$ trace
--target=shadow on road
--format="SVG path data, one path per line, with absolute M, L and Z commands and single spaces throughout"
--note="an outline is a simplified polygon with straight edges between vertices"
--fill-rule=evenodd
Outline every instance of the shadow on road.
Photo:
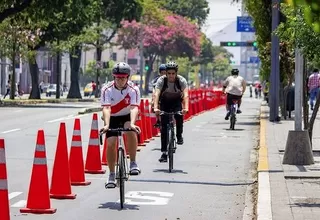
M 157 173 L 158 172 L 169 173 L 169 170 L 167 169 L 154 169 L 153 172 Z M 171 173 L 178 173 L 187 174 L 189 173 L 182 170 L 179 170 L 173 169 Z
M 125 210 L 139 210 L 139 206 L 138 205 L 134 205 L 124 204 L 123 210 L 122 208 L 121 210 L 120 203 L 112 202 L 106 202 L 108 203 L 103 203 L 97 208 L 100 209 L 106 209 L 122 211 Z
M 236 128 L 233 130 L 230 129 L 230 128 L 226 128 L 223 130 L 234 131 L 244 131 L 245 129 Z
M 200 185 L 208 185 L 225 186 L 241 186 L 250 185 L 254 183 L 255 182 L 251 182 L 245 183 L 247 182 L 239 183 L 226 183 L 210 182 L 192 181 L 188 181 L 170 180 L 161 180 L 143 179 L 132 179 L 128 181 L 137 182 L 155 183 L 170 183 L 183 184 Z
M 242 125 L 255 126 L 259 126 L 260 124 L 260 122 L 259 121 L 251 122 L 242 122 L 240 121 L 235 124 Z

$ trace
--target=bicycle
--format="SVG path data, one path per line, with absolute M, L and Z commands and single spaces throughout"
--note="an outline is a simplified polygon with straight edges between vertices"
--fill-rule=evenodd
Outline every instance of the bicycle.
M 124 148 L 123 132 L 129 131 L 133 131 L 138 132 L 131 128 L 117 128 L 115 129 L 109 129 L 106 131 L 116 132 L 118 133 L 117 138 L 118 136 L 118 145 L 117 154 L 118 158 L 117 162 L 116 177 L 117 182 L 116 184 L 120 189 L 120 204 L 122 210 L 125 202 L 125 183 L 129 178 L 128 160 L 127 159 L 125 147 Z M 100 144 L 102 145 L 103 141 L 102 138 L 102 134 L 103 136 L 104 132 L 100 132 Z M 105 186 L 107 189 L 107 184 Z
M 162 111 L 161 110 L 160 115 L 168 115 L 169 117 L 169 122 L 167 126 L 167 144 L 169 163 L 169 172 L 171 173 L 173 169 L 173 154 L 175 153 L 176 147 L 176 142 L 174 128 L 174 120 L 173 116 L 177 114 L 179 115 L 183 115 L 181 111 L 173 112 L 168 112 Z
M 235 129 L 236 118 L 236 114 L 238 109 L 238 100 L 232 100 L 233 104 L 230 107 L 230 129 L 233 130 Z

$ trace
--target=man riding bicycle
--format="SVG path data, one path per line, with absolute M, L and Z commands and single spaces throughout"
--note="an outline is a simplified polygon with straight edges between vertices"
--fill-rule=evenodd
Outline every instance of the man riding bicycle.
M 238 105 L 237 114 L 240 114 L 241 112 L 240 108 L 242 96 L 244 93 L 246 89 L 246 82 L 243 77 L 239 76 L 239 70 L 237 69 L 232 69 L 231 72 L 231 76 L 227 77 L 223 85 L 223 87 L 222 91 L 227 93 L 227 101 L 226 105 L 227 113 L 225 117 L 225 120 L 229 120 L 230 114 L 230 107 L 233 103 L 233 99 L 238 101 Z
M 154 113 L 154 107 L 155 91 L 156 91 L 155 88 L 157 80 L 162 76 L 164 76 L 166 73 L 166 66 L 165 64 L 161 64 L 159 67 L 159 73 L 152 81 L 153 89 L 152 93 L 151 108 Z M 154 124 L 155 127 L 159 127 L 160 125 L 160 118 L 158 114 L 157 117 L 156 115 L 157 119 L 155 126 Z
M 109 170 L 110 172 L 108 181 L 106 184 L 106 188 L 116 188 L 115 174 L 116 152 L 117 132 L 111 132 L 107 130 L 112 128 L 114 129 L 122 127 L 127 128 L 131 128 L 136 131 L 140 132 L 140 128 L 135 125 L 139 110 L 138 108 L 140 104 L 140 93 L 139 88 L 134 85 L 129 79 L 131 68 L 127 63 L 121 62 L 113 66 L 112 72 L 114 80 L 103 87 L 101 91 L 101 104 L 103 108 L 103 114 L 104 126 L 101 130 L 102 132 L 106 132 L 108 148 L 107 149 L 107 157 Z M 126 132 L 127 141 L 131 163 L 130 161 L 130 175 L 136 175 L 140 174 L 140 170 L 136 163 L 137 137 L 135 131 Z
M 178 64 L 173 61 L 169 61 L 166 65 L 166 75 L 160 77 L 157 81 L 155 88 L 154 113 L 159 114 L 161 109 L 161 111 L 170 112 L 182 111 L 183 114 L 187 113 L 189 108 L 188 97 L 188 86 L 187 82 L 185 78 L 177 74 L 178 70 Z M 161 115 L 161 150 L 162 154 L 158 162 L 167 162 L 167 125 L 169 121 L 169 115 Z M 176 123 L 176 130 L 177 144 L 182 145 L 183 143 L 183 139 L 182 135 L 183 131 L 183 115 L 174 115 Z

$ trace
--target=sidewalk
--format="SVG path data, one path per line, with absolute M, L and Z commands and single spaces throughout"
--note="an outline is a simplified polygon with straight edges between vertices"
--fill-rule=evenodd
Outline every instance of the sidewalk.
M 259 190 L 261 185 L 268 186 L 268 181 L 270 186 L 268 193 L 263 186 L 259 193 L 260 205 L 258 202 L 258 219 L 289 220 L 320 220 L 320 118 L 316 119 L 313 132 L 313 148 L 315 165 L 306 166 L 283 165 L 282 162 L 288 134 L 288 131 L 294 129 L 294 119 L 288 120 L 284 120 L 278 123 L 270 122 L 268 118 L 270 109 L 266 106 L 261 106 L 262 116 L 268 116 L 261 119 L 261 130 L 266 135 L 260 134 L 265 140 L 267 159 L 266 163 L 267 171 L 265 172 L 269 177 L 269 181 L 264 179 L 259 179 Z M 259 171 L 259 178 L 263 171 Z M 268 212 L 271 202 L 271 210 Z

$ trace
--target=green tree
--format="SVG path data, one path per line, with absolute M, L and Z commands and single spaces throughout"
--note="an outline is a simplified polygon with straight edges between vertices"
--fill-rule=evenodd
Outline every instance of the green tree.
M 203 34 L 202 33 L 201 50 L 199 59 L 200 64 L 207 64 L 213 61 L 214 55 L 214 48 L 212 43 L 210 39 L 209 39 Z
M 85 44 L 93 46 L 96 48 L 96 62 L 101 64 L 101 59 L 103 50 L 108 46 L 114 46 L 109 44 L 121 26 L 121 20 L 128 20 L 130 21 L 135 20 L 140 20 L 142 13 L 143 8 L 142 7 L 141 1 L 137 0 L 98 0 L 100 6 L 97 10 L 95 15 L 94 24 L 92 27 L 87 29 L 85 34 L 86 38 Z M 97 69 L 96 78 L 96 83 L 100 82 L 99 81 L 100 75 L 99 69 Z M 95 98 L 99 96 L 98 90 L 96 90 Z
M 223 54 L 223 56 L 229 60 L 230 63 L 231 59 L 231 58 L 235 57 L 234 56 L 233 54 L 228 51 L 228 50 L 223 47 L 219 46 L 213 46 L 212 48 L 213 52 L 213 56 L 215 57 L 221 54 Z
M 3 21 L 0 25 L 0 45 L 2 56 L 8 57 L 12 62 L 10 66 L 12 70 L 11 78 L 11 82 L 10 99 L 14 99 L 16 90 L 16 76 L 15 67 L 17 62 L 20 62 L 20 58 L 24 59 L 27 57 L 27 53 L 28 45 L 36 44 L 38 37 L 29 32 L 24 30 L 22 26 L 13 18 L 11 18 Z
M 221 54 L 217 56 L 216 56 L 214 61 L 212 65 L 213 67 L 213 77 L 217 80 L 222 80 L 226 78 L 226 77 L 230 75 L 230 72 L 232 68 L 228 59 L 222 54 Z
M 306 19 L 306 23 L 312 26 L 313 28 L 316 32 L 320 32 L 320 3 L 319 1 L 309 0 L 286 0 L 288 3 L 296 7 L 301 6 L 303 7 L 304 13 L 304 18 Z
M 304 9 L 311 6 L 298 6 L 294 8 L 286 4 L 281 4 L 283 13 L 287 16 L 287 22 L 280 24 L 276 32 L 280 39 L 287 42 L 293 52 L 294 51 L 295 48 L 299 48 L 306 59 L 308 65 L 318 67 L 319 63 L 320 51 L 320 33 L 315 30 L 309 25 L 305 15 L 306 11 Z M 312 115 L 309 122 L 308 105 L 307 106 L 308 99 L 307 94 L 305 91 L 303 96 L 304 100 L 304 119 L 305 129 L 308 129 L 311 143 L 312 143 L 312 139 L 313 127 L 316 116 L 319 108 L 320 100 L 320 95 L 318 96 L 315 107 L 312 113 Z M 305 71 L 305 78 L 307 75 L 307 71 Z M 292 53 L 291 57 L 294 57 L 293 53 Z M 295 67 L 292 65 L 292 70 Z
M 91 80 L 96 77 L 97 68 L 101 69 L 100 70 L 100 77 L 105 80 L 103 80 L 102 83 L 107 79 L 110 80 L 112 75 L 111 73 L 112 69 L 112 68 L 115 63 L 114 61 L 109 61 L 109 67 L 107 68 L 102 67 L 97 65 L 96 61 L 94 59 L 93 61 L 89 61 L 86 68 L 86 73 L 85 71 L 84 77 Z
M 0 23 L 6 19 L 7 18 L 11 16 L 21 12 L 28 7 L 29 7 L 33 0 L 4 0 L 1 2 L 0 9 Z
M 28 45 L 29 50 L 33 56 L 29 56 L 29 64 L 32 82 L 32 90 L 29 98 L 40 99 L 40 93 L 38 85 L 38 66 L 35 58 L 36 52 L 39 48 L 56 44 L 56 46 L 60 44 L 56 42 L 67 40 L 70 36 L 80 34 L 85 24 L 86 26 L 86 18 L 79 15 L 90 2 L 90 0 L 67 0 L 63 1 L 53 1 L 51 5 L 46 5 L 39 11 L 39 5 L 35 4 L 38 2 L 32 2 L 30 6 L 22 12 L 15 15 L 15 18 L 22 27 L 27 31 L 31 33 L 39 33 L 37 44 Z M 57 82 L 58 85 L 61 82 Z M 57 49 L 59 52 L 59 47 Z
M 208 16 L 210 11 L 208 1 L 206 0 L 160 0 L 164 9 L 171 11 L 176 14 L 180 15 L 184 17 L 187 17 L 197 22 L 199 26 L 202 26 L 205 22 Z

